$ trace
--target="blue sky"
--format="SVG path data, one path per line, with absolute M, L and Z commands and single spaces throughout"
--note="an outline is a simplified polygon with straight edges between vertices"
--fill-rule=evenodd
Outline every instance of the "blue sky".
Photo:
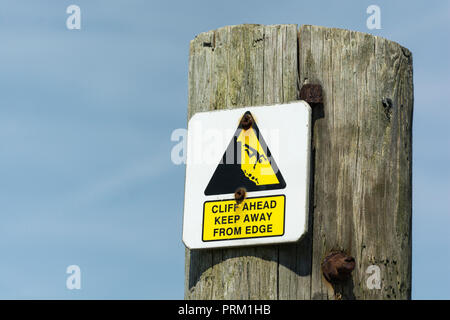
M 436 1 L 431 5 L 423 1 L 222 1 L 93 1 L 81 0 L 61 1 L 3 0 L 0 6 L 0 298 L 77 299 L 182 299 L 184 282 L 184 247 L 181 241 L 181 230 L 185 167 L 172 164 L 170 135 L 174 129 L 186 127 L 187 91 L 187 69 L 189 42 L 196 34 L 223 26 L 245 23 L 277 24 L 286 23 L 323 25 L 372 33 L 398 42 L 413 51 L 415 98 L 413 133 L 413 299 L 449 299 L 450 274 L 445 266 L 450 265 L 450 171 L 448 167 L 450 160 L 449 37 L 450 5 L 449 1 Z M 72 264 L 80 265 L 82 273 L 82 290 L 67 290 L 65 269 Z M 366 9 L 371 3 L 381 6 L 382 30 L 368 30 Z M 81 7 L 81 30 L 66 29 L 66 9 L 72 3 Z

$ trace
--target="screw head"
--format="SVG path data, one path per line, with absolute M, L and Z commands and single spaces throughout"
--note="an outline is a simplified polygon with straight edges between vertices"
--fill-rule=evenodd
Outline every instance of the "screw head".
M 240 123 L 242 127 L 244 130 L 248 130 L 253 124 L 253 118 L 250 114 L 246 113 L 242 118 Z
M 244 188 L 238 188 L 240 189 L 236 190 L 235 195 L 235 199 L 238 204 L 239 204 L 245 199 L 246 195 L 246 189 Z

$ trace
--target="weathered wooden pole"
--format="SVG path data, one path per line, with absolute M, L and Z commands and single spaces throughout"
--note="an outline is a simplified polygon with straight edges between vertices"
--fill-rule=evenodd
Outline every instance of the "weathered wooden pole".
M 412 204 L 412 123 L 413 99 L 412 57 L 410 52 L 396 43 L 367 34 L 345 30 L 312 26 L 280 25 L 239 25 L 225 27 L 198 35 L 190 44 L 188 118 L 200 111 L 290 102 L 299 99 L 300 88 L 305 84 L 321 84 L 323 93 L 323 104 L 313 105 L 313 119 L 309 229 L 307 235 L 296 243 L 290 244 L 207 250 L 186 250 L 185 299 L 409 299 L 411 295 L 411 226 Z M 343 251 L 355 258 L 356 266 L 348 280 L 330 285 L 322 275 L 321 265 L 326 255 L 334 251 Z M 380 270 L 379 289 L 376 283 L 376 270 Z

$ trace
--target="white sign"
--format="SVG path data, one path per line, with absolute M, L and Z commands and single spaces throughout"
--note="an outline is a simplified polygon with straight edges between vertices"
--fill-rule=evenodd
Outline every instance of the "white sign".
M 309 191 L 309 173 L 311 108 L 305 101 L 299 101 L 294 103 L 272 106 L 248 107 L 237 109 L 197 113 L 189 120 L 187 148 L 184 213 L 183 222 L 183 241 L 188 248 L 193 249 L 280 243 L 297 241 L 307 230 Z

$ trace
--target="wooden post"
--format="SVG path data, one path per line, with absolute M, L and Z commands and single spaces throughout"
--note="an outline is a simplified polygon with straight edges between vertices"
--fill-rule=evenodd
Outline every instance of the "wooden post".
M 188 118 L 200 111 L 289 102 L 298 99 L 301 86 L 308 83 L 322 85 L 324 103 L 313 107 L 313 119 L 310 209 L 308 233 L 299 242 L 291 244 L 208 250 L 186 250 L 185 299 L 409 299 L 411 295 L 411 225 L 412 203 L 412 121 L 413 101 L 412 56 L 408 50 L 393 42 L 367 34 L 345 30 L 312 26 L 280 25 L 239 25 L 225 27 L 198 35 L 191 43 L 189 65 L 189 95 Z M 331 286 L 322 275 L 321 264 L 325 256 L 332 251 L 343 251 L 355 258 L 356 266 L 349 280 Z M 376 278 L 376 267 L 380 272 L 380 288 L 366 283 Z

